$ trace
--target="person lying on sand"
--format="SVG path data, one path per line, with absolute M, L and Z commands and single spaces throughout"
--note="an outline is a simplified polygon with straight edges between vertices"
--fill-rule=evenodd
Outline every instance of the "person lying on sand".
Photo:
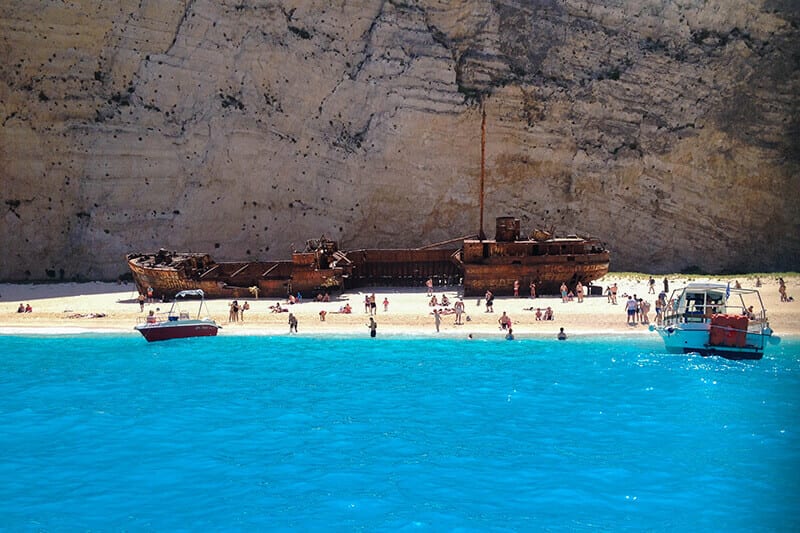
M 276 302 L 276 304 L 272 306 L 269 307 L 272 313 L 279 313 L 288 311 L 289 310 L 283 308 L 280 303 L 281 302 Z

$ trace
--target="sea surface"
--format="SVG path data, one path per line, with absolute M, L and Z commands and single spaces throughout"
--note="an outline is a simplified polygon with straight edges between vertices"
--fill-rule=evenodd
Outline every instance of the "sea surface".
M 782 341 L 759 362 L 666 354 L 656 335 L 640 337 L 500 340 L 381 337 L 228 336 L 150 343 L 135 335 L 0 336 L 0 531 L 589 531 L 799 531 L 800 515 L 800 339 Z

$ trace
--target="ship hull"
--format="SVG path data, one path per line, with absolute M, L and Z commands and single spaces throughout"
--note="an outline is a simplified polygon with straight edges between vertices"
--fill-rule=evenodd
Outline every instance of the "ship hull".
M 497 295 L 512 295 L 517 281 L 521 294 L 528 290 L 531 283 L 536 284 L 536 294 L 558 294 L 563 282 L 573 291 L 578 281 L 585 286 L 607 274 L 610 260 L 610 253 L 596 241 L 573 236 L 566 238 L 553 238 L 537 240 L 519 240 L 518 221 L 513 220 L 511 225 L 505 217 L 498 220 L 497 235 L 504 240 L 464 240 L 462 257 L 464 278 L 464 296 L 483 296 L 488 290 Z
M 497 221 L 497 236 L 495 240 L 461 238 L 414 249 L 364 249 L 341 252 L 332 240 L 309 241 L 306 252 L 294 252 L 290 261 L 216 263 L 209 255 L 171 252 L 162 249 L 157 254 L 129 254 L 128 264 L 139 291 L 146 295 L 151 287 L 156 297 L 170 297 L 182 289 L 202 289 L 209 298 L 280 297 L 298 293 L 310 297 L 335 289 L 380 285 L 419 286 L 430 280 L 436 285 L 463 285 L 464 296 L 484 295 L 487 290 L 499 295 L 513 294 L 515 281 L 524 292 L 531 283 L 536 283 L 537 294 L 557 294 L 562 283 L 566 283 L 572 291 L 578 282 L 586 285 L 604 276 L 609 270 L 609 252 L 596 240 L 571 235 L 564 238 L 552 238 L 546 231 L 527 239 L 520 239 L 519 221 L 511 217 L 499 217 Z M 461 240 L 461 249 L 444 246 Z
M 559 257 L 553 258 L 532 258 L 528 263 L 512 264 L 489 263 L 485 264 L 465 264 L 463 284 L 465 296 L 482 296 L 489 290 L 495 295 L 513 295 L 516 280 L 519 284 L 521 294 L 528 293 L 531 282 L 536 283 L 536 294 L 558 294 L 561 284 L 565 283 L 572 289 L 578 281 L 587 287 L 591 282 L 601 278 L 608 273 L 609 263 L 607 257 L 588 257 L 579 263 Z
M 295 265 L 293 261 L 214 263 L 211 259 L 207 268 L 194 266 L 200 256 L 181 254 L 184 258 L 176 264 L 158 265 L 147 256 L 133 254 L 127 258 L 133 280 L 141 294 L 147 294 L 150 287 L 156 299 L 171 298 L 180 291 L 190 289 L 202 289 L 208 298 L 226 298 L 231 299 L 265 297 L 282 297 L 299 292 L 306 293 L 342 286 L 342 269 L 317 269 L 304 265 Z

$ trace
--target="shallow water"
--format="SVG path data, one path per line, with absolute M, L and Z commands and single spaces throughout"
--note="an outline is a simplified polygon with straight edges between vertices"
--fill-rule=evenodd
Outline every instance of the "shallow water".
M 658 338 L 571 339 L 565 342 L 529 339 L 515 341 L 387 338 L 223 337 L 152 343 L 133 336 L 16 337 L 0 337 L 0 456 L 0 530 L 251 530 L 255 529 L 346 530 L 659 530 L 771 531 L 800 529 L 800 438 L 797 425 L 800 396 L 800 341 L 784 341 L 758 362 L 666 354 Z

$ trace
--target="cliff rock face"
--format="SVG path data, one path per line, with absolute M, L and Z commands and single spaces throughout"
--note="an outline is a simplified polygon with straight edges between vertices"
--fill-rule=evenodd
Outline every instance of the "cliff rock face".
M 494 216 L 519 216 L 525 229 L 554 227 L 559 234 L 576 232 L 600 237 L 612 249 L 612 269 L 662 272 L 697 268 L 708 271 L 797 270 L 800 253 L 798 98 L 800 91 L 800 6 L 789 0 L 447 0 L 180 0 L 98 0 L 50 2 L 11 0 L 0 5 L 0 177 L 2 194 L 0 280 L 111 279 L 125 272 L 124 253 L 164 248 L 210 252 L 218 259 L 287 259 L 291 250 L 322 234 L 339 240 L 342 248 L 416 246 L 478 232 L 481 101 L 487 112 L 485 230 L 492 237 Z

